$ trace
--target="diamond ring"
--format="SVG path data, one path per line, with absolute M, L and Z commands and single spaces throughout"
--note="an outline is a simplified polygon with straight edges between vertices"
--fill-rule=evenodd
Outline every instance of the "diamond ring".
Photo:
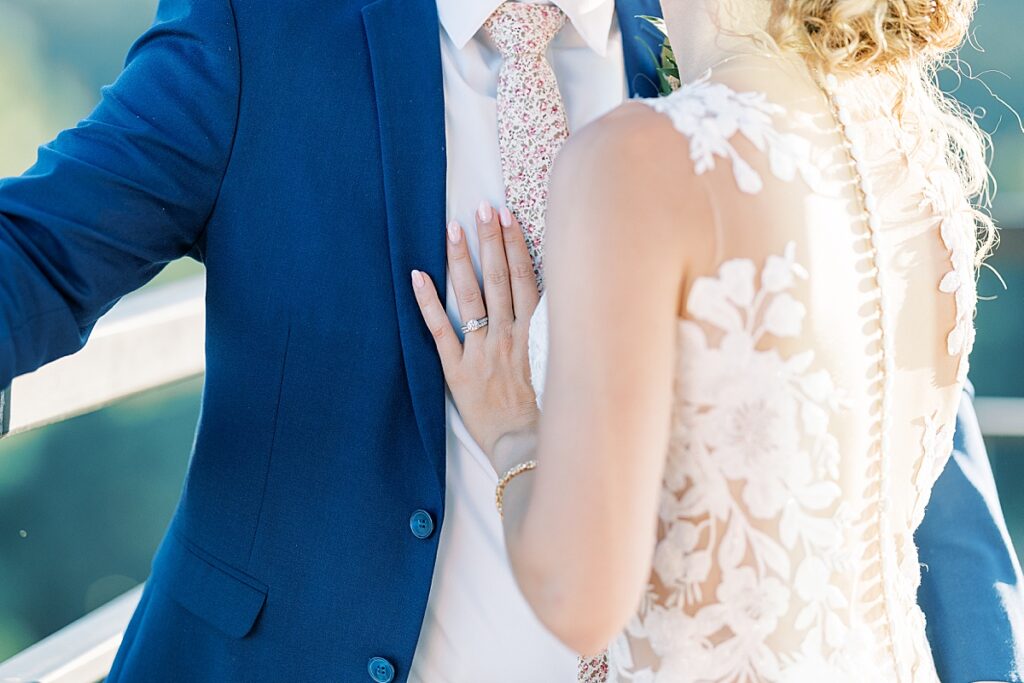
M 488 317 L 484 317 L 467 321 L 462 327 L 463 334 L 467 334 L 471 332 L 478 331 L 488 326 Z

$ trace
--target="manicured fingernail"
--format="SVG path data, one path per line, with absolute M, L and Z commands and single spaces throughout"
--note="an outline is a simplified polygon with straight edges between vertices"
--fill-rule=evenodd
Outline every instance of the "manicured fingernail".
M 485 201 L 480 204 L 478 211 L 478 217 L 480 221 L 485 223 L 491 221 L 493 216 L 493 211 L 491 206 Z
M 424 286 L 425 282 L 423 274 L 417 270 L 413 270 L 411 274 L 414 287 L 418 288 L 422 288 Z
M 450 221 L 447 226 L 447 232 L 449 240 L 454 244 L 458 244 L 462 236 L 461 226 L 455 221 Z
M 512 227 L 512 217 L 511 213 L 507 207 L 503 207 L 500 211 L 499 215 L 500 217 L 500 222 L 503 227 Z

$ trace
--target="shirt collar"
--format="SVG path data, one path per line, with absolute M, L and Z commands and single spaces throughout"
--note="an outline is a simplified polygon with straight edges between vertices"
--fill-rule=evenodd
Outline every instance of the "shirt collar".
M 614 0 L 555 0 L 548 2 L 541 0 L 518 0 L 532 4 L 553 4 L 562 9 L 569 21 L 591 49 L 602 56 L 606 55 L 615 5 Z M 504 0 L 436 0 L 440 23 L 458 49 L 462 49 L 483 26 L 489 16 L 502 4 Z

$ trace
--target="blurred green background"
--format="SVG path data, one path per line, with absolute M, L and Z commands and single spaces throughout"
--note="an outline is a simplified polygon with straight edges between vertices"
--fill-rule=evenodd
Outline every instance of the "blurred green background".
M 198 413 L 201 379 L 171 386 L 50 427 L 0 441 L 0 661 L 146 579 L 151 557 L 173 510 L 182 483 Z M 129 44 L 151 21 L 157 0 L 0 0 L 0 177 L 16 175 L 33 163 L 36 147 L 86 114 L 98 100 L 98 88 L 116 78 Z M 1024 196 L 1024 138 L 1012 109 L 1024 112 L 1024 43 L 1019 34 L 1024 14 L 1020 0 L 988 0 L 979 10 L 973 44 L 961 54 L 970 79 L 944 78 L 944 84 L 978 112 L 996 144 L 992 170 L 1000 186 L 993 209 L 1003 231 L 1003 245 L 991 262 L 1008 282 L 1004 292 L 994 276 L 982 275 L 981 292 L 998 298 L 981 303 L 972 377 L 981 396 L 1024 396 L 1024 366 L 1019 345 L 1024 336 L 1024 229 Z M 1003 438 L 988 440 L 1008 520 L 1020 550 L 1024 544 L 1024 440 Z M 151 286 L 202 272 L 193 261 L 173 263 Z

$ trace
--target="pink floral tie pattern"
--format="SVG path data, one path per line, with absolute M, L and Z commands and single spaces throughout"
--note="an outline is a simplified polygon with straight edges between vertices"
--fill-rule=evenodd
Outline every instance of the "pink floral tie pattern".
M 545 55 L 548 45 L 564 25 L 566 18 L 561 9 L 550 5 L 533 5 L 505 2 L 489 18 L 483 25 L 504 59 L 498 76 L 497 103 L 499 147 L 508 208 L 515 214 L 521 225 L 533 260 L 539 288 L 543 290 L 543 264 L 545 221 L 551 168 L 555 157 L 569 135 L 568 122 L 555 74 Z M 604 683 L 608 676 L 608 658 L 603 654 L 595 658 L 579 659 L 578 674 L 579 683 Z
M 564 105 L 553 70 L 545 55 L 549 43 L 564 25 L 566 18 L 562 10 L 554 6 L 506 2 L 497 8 L 483 25 L 504 59 L 498 76 L 497 99 L 499 146 L 507 205 L 520 222 L 533 260 L 539 288 L 543 290 L 543 246 L 549 179 L 553 160 L 569 135 Z
M 607 683 L 609 676 L 609 664 L 606 652 L 591 658 L 580 658 L 578 664 L 578 683 Z

